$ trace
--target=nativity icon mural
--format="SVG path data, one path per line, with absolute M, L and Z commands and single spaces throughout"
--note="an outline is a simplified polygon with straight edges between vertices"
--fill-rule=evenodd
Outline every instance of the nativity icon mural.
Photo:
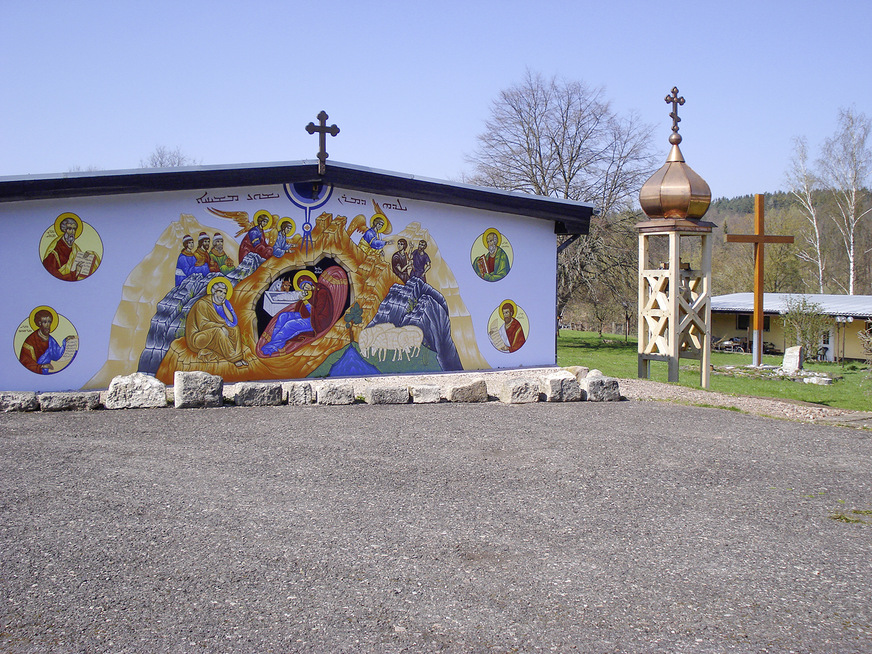
M 375 198 L 369 198 L 372 211 L 349 218 L 323 211 L 313 221 L 309 212 L 330 190 L 303 183 L 287 193 L 301 211 L 302 234 L 293 218 L 265 208 L 257 209 L 249 220 L 247 211 L 206 207 L 201 219 L 211 216 L 236 224 L 235 239 L 203 226 L 194 215 L 182 215 L 169 231 L 182 234 L 177 257 L 159 266 L 172 265 L 174 283 L 157 303 L 136 369 L 171 384 L 175 370 L 204 370 L 231 382 L 252 379 L 279 379 L 461 370 L 467 367 L 488 367 L 475 345 L 474 328 L 458 292 L 457 282 L 429 232 L 419 222 L 409 221 L 396 238 L 386 238 L 395 230 L 391 219 Z M 131 277 L 146 277 L 147 270 L 134 271 Z M 146 259 L 153 264 L 157 255 Z

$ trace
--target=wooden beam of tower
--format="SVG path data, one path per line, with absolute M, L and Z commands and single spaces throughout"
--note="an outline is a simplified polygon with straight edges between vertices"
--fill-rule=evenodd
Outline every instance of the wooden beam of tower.
M 726 234 L 726 242 L 754 244 L 754 299 L 753 322 L 753 365 L 758 366 L 762 363 L 763 300 L 764 294 L 764 244 L 769 243 L 794 243 L 794 236 L 772 235 L 765 234 L 764 221 L 764 196 L 760 194 L 755 194 L 755 233 L 751 235 L 743 234 Z

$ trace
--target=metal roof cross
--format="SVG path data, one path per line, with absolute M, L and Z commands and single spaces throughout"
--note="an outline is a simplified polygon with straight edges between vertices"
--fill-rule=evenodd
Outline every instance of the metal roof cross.
M 326 160 L 329 156 L 326 151 L 326 134 L 330 134 L 335 137 L 341 130 L 334 124 L 329 127 L 326 126 L 326 121 L 329 116 L 323 109 L 317 116 L 319 123 L 318 127 L 311 121 L 305 128 L 309 134 L 319 133 L 319 150 L 317 157 L 319 161 L 318 174 L 323 176 L 326 172 Z
M 679 129 L 678 124 L 681 120 L 678 114 L 678 106 L 685 105 L 685 98 L 677 96 L 679 92 L 677 87 L 673 87 L 672 92 L 671 90 L 672 95 L 667 95 L 664 100 L 668 103 L 672 103 L 673 109 L 671 113 L 669 114 L 673 121 L 672 131 L 677 133 Z

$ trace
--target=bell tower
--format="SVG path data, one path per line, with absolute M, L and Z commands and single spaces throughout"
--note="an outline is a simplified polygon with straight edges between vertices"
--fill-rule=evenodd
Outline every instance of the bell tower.
M 677 87 L 673 87 L 671 94 L 664 99 L 672 105 L 672 133 L 669 138 L 671 148 L 665 164 L 647 180 L 640 191 L 640 204 L 648 219 L 636 225 L 639 235 L 638 378 L 649 378 L 651 361 L 667 362 L 668 380 L 675 383 L 679 380 L 680 358 L 699 359 L 701 387 L 708 388 L 710 375 L 711 329 L 711 264 L 713 223 L 701 221 L 711 202 L 711 192 L 707 183 L 686 163 L 679 147 L 680 142 L 678 107 L 684 105 L 685 99 L 679 96 Z M 652 262 L 652 252 L 665 250 L 667 257 L 665 261 Z M 698 260 L 692 269 L 690 258 L 693 249 L 698 251 Z

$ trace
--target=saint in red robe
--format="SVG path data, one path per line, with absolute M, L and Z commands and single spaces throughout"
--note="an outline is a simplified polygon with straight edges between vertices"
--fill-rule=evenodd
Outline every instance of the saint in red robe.
M 514 352 L 521 348 L 525 343 L 525 338 L 522 327 L 519 321 L 513 317 L 512 317 L 509 322 L 504 324 L 503 327 L 505 333 L 504 337 L 508 346 L 509 352 Z

